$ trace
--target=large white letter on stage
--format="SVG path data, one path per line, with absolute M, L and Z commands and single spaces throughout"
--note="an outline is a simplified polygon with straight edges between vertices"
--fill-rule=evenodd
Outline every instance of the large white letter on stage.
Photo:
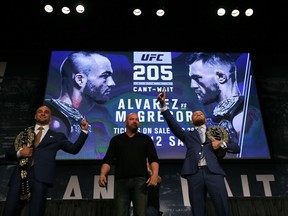
M 80 188 L 79 181 L 77 176 L 71 176 L 67 186 L 64 194 L 63 199 L 82 199 L 82 196 Z
M 114 197 L 114 175 L 109 175 L 107 178 L 107 183 L 106 187 L 100 187 L 98 184 L 99 175 L 95 175 L 97 176 L 94 176 L 94 184 L 93 199 L 98 199 L 102 198 L 105 199 L 113 199 Z
M 271 188 L 269 182 L 271 181 L 275 181 L 274 175 L 256 175 L 257 182 L 258 181 L 262 181 L 263 183 L 265 196 L 267 197 L 268 196 L 272 196 Z

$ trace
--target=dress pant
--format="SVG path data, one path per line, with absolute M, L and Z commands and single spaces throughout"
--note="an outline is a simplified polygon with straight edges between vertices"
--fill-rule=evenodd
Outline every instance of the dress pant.
M 3 216 L 19 216 L 21 215 L 21 211 L 24 209 L 25 205 L 28 205 L 26 209 L 29 211 L 26 215 L 33 216 L 44 216 L 45 212 L 46 202 L 49 185 L 40 182 L 35 179 L 33 166 L 31 167 L 29 171 L 29 180 L 31 193 L 31 197 L 27 200 L 20 200 L 20 196 L 19 198 L 21 188 L 20 187 L 20 179 L 18 175 L 13 178 L 12 182 L 11 182 L 7 196 L 6 203 Z
M 206 209 L 207 193 L 209 194 L 215 208 L 216 214 L 218 216 L 230 216 L 231 214 L 230 209 L 230 205 L 228 196 L 223 175 L 211 173 L 207 165 L 202 167 L 199 167 L 198 172 L 195 174 L 187 176 L 189 194 L 189 198 L 191 206 L 192 214 L 194 216 L 206 216 Z

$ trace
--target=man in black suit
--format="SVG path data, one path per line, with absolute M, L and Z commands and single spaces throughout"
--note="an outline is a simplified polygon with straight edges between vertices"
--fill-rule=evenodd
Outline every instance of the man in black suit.
M 66 152 L 73 154 L 77 154 L 81 149 L 85 142 L 88 136 L 88 123 L 85 118 L 81 123 L 81 132 L 74 144 L 68 140 L 64 134 L 49 129 L 49 124 L 51 117 L 51 110 L 46 106 L 40 106 L 37 110 L 35 116 L 36 123 L 34 127 L 27 128 L 19 134 L 16 138 L 14 145 L 5 155 L 6 160 L 13 161 L 17 161 L 17 164 L 9 182 L 9 190 L 7 195 L 6 204 L 4 212 L 4 216 L 14 216 L 21 215 L 21 211 L 27 203 L 28 205 L 29 216 L 41 216 L 45 214 L 45 209 L 48 190 L 53 184 L 56 165 L 56 152 L 61 149 Z
M 206 128 L 206 119 L 202 111 L 194 111 L 192 115 L 192 123 L 195 127 L 194 130 L 186 131 L 181 127 L 173 117 L 165 102 L 166 96 L 166 92 L 164 89 L 164 92 L 160 93 L 157 97 L 162 107 L 161 112 L 169 127 L 176 137 L 182 141 L 186 145 L 187 150 L 182 169 L 181 174 L 182 177 L 187 179 L 189 192 L 189 198 L 193 215 L 194 216 L 206 216 L 205 204 L 207 193 L 208 192 L 215 207 L 216 213 L 217 216 L 230 216 L 230 205 L 224 179 L 225 177 L 225 173 L 219 162 L 219 158 L 223 158 L 226 152 L 233 153 L 239 153 L 240 149 L 238 145 L 232 140 L 225 139 L 225 141 L 217 139 L 209 133 L 209 128 Z M 228 134 L 226 131 L 226 135 L 228 138 Z

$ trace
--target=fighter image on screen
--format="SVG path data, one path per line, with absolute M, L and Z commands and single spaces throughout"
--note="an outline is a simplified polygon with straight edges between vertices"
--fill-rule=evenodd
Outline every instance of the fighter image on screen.
M 206 105 L 212 105 L 212 112 L 207 112 L 207 126 L 215 126 L 219 125 L 224 127 L 229 132 L 229 136 L 232 140 L 236 138 L 239 142 L 239 138 L 243 129 L 244 116 L 247 119 L 246 124 L 245 133 L 251 133 L 259 130 L 254 126 L 257 124 L 261 114 L 259 110 L 252 106 L 250 106 L 245 116 L 244 115 L 244 100 L 245 98 L 241 93 L 238 86 L 237 77 L 237 66 L 234 58 L 228 53 L 194 52 L 187 57 L 186 62 L 189 68 L 189 76 L 191 79 L 191 87 L 195 92 L 201 104 Z M 227 157 L 235 157 L 235 154 Z
M 55 129 L 62 127 L 63 129 L 63 123 L 66 127 L 66 131 L 62 131 L 69 137 L 69 140 L 74 141 L 79 135 L 81 131 L 79 124 L 92 108 L 100 104 L 106 103 L 109 99 L 109 95 L 113 86 L 115 86 L 115 83 L 112 77 L 113 71 L 111 64 L 108 58 L 95 52 L 87 52 L 79 51 L 71 54 L 64 60 L 60 68 L 61 79 L 61 94 L 59 98 L 55 99 L 53 98 L 45 100 L 46 104 L 52 109 L 55 114 L 51 123 L 51 127 Z M 91 140 L 96 139 L 94 132 L 98 133 L 102 133 L 100 137 L 105 137 L 105 126 L 100 122 L 93 122 L 92 120 L 89 126 L 89 131 L 92 132 L 88 142 L 86 142 L 91 144 L 86 146 L 82 149 L 88 157 L 89 153 L 93 158 L 96 154 L 96 158 L 100 154 L 99 149 L 102 146 L 91 146 L 94 142 Z M 101 112 L 101 108 L 98 107 L 99 113 Z M 107 146 L 108 144 L 108 137 L 107 139 Z

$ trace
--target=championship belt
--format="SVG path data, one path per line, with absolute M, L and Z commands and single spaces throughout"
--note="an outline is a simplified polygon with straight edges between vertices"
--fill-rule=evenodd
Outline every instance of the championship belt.
M 220 126 L 210 126 L 212 127 L 208 127 L 206 133 L 209 139 L 211 140 L 213 136 L 216 140 L 217 140 L 228 143 L 227 142 L 229 141 L 229 135 L 227 131 L 226 131 L 224 127 Z M 218 158 L 223 158 L 225 156 L 226 152 L 224 149 L 220 148 L 216 150 L 215 149 L 215 153 Z
M 210 126 L 212 127 L 208 127 L 207 132 L 206 132 L 209 139 L 211 139 L 211 137 L 213 137 L 217 140 L 225 142 L 228 142 L 229 140 L 229 136 L 228 132 L 223 128 L 225 127 L 219 126 Z
M 20 199 L 24 200 L 28 199 L 31 195 L 31 193 L 28 178 L 29 158 L 30 157 L 26 157 L 24 158 L 20 158 L 18 162 L 19 171 L 20 171 L 21 184 Z M 31 127 L 27 128 L 18 134 L 14 143 L 15 149 L 17 151 L 24 147 L 29 146 L 33 146 L 35 137 L 34 128 L 35 127 Z

